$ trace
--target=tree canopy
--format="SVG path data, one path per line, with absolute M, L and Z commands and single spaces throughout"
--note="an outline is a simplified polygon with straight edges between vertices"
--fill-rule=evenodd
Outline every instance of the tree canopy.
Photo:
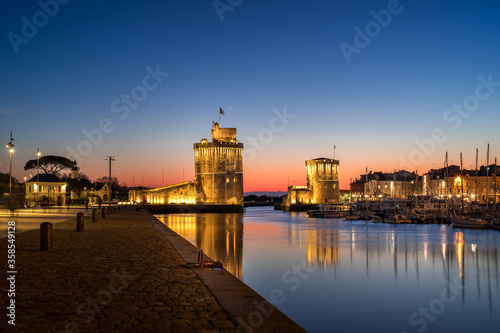
M 63 175 L 62 180 L 67 182 L 67 192 L 75 192 L 76 196 L 78 197 L 82 197 L 83 193 L 92 189 L 93 185 L 89 178 L 86 174 L 79 172 L 76 178 L 72 179 L 70 174 Z
M 51 155 L 47 155 L 39 158 L 39 166 L 45 173 L 49 174 L 53 174 L 55 175 L 61 171 L 61 170 L 71 168 L 75 166 L 76 162 L 72 161 L 65 157 Z M 27 162 L 24 168 L 26 170 L 37 169 L 37 159 L 32 159 Z

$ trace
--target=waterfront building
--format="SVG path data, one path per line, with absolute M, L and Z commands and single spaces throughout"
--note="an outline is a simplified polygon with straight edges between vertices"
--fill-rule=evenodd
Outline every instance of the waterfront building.
M 423 175 L 423 194 L 435 197 L 444 198 L 458 198 L 463 196 L 466 201 L 472 202 L 476 201 L 480 203 L 486 203 L 486 199 L 491 203 L 500 202 L 500 179 L 496 176 L 500 166 L 494 165 L 482 166 L 477 170 L 461 170 L 459 166 L 453 165 L 439 169 L 432 169 Z
M 316 159 L 306 161 L 305 163 L 307 170 L 307 186 L 289 186 L 287 194 L 283 197 L 282 206 L 285 211 L 293 205 L 308 204 L 327 204 L 340 202 L 339 179 L 339 160 L 325 158 L 321 157 Z
M 128 199 L 138 203 L 142 202 L 153 204 L 202 204 L 225 205 L 243 205 L 243 143 L 238 143 L 236 136 L 236 128 L 221 128 L 217 122 L 212 123 L 212 139 L 210 143 L 205 137 L 193 146 L 195 157 L 195 176 L 194 180 L 157 188 L 145 190 L 130 190 Z
M 400 170 L 392 173 L 376 172 L 363 175 L 350 184 L 352 197 L 354 201 L 369 199 L 370 200 L 397 199 L 403 199 L 412 198 L 413 196 L 422 194 L 422 179 L 414 172 L 409 172 L 405 170 Z
M 67 183 L 65 182 L 55 175 L 51 174 L 40 174 L 36 175 L 25 183 L 26 192 L 25 195 L 27 205 L 30 206 L 36 205 L 39 203 L 53 205 L 64 205 L 66 202 L 66 191 Z

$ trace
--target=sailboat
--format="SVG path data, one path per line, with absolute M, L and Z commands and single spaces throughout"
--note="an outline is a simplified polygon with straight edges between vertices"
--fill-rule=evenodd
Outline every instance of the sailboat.
M 462 171 L 461 178 L 461 189 L 462 195 L 461 193 L 462 199 L 462 215 L 458 217 L 452 217 L 451 219 L 452 223 L 452 227 L 461 228 L 487 229 L 491 229 L 494 227 L 493 223 L 494 219 L 490 218 L 482 217 L 477 216 L 477 214 L 471 215 L 467 215 L 464 213 L 463 190 L 463 183 L 464 181 L 462 165 L 462 152 L 460 155 L 461 173 Z M 489 155 L 489 143 L 488 145 L 488 157 Z
M 461 216 L 463 217 L 453 217 L 451 218 L 452 222 L 452 226 L 456 228 L 464 228 L 485 229 L 490 229 L 494 228 L 493 219 L 489 218 L 479 218 L 467 217 Z

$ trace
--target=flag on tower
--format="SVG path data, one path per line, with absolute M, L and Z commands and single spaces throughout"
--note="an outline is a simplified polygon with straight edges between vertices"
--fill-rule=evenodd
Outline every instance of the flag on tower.
M 224 112 L 220 106 L 220 114 L 223 115 L 224 115 Z

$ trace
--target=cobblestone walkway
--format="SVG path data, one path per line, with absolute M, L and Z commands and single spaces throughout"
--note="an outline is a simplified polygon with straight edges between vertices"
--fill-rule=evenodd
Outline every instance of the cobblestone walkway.
M 7 323 L 6 309 L 8 300 L 7 296 L 9 285 L 5 278 L 7 274 L 7 239 L 0 240 L 1 257 L 3 282 L 1 286 L 2 313 L 0 331 L 37 332 L 108 332 L 173 332 L 236 332 L 235 326 L 206 287 L 192 270 L 184 267 L 184 262 L 174 249 L 152 226 L 145 214 L 129 208 L 117 212 L 103 219 L 99 214 L 99 223 L 91 223 L 91 218 L 86 216 L 84 232 L 76 232 L 76 220 L 55 224 L 53 237 L 54 247 L 52 252 L 39 252 L 39 229 L 16 235 L 16 327 Z

